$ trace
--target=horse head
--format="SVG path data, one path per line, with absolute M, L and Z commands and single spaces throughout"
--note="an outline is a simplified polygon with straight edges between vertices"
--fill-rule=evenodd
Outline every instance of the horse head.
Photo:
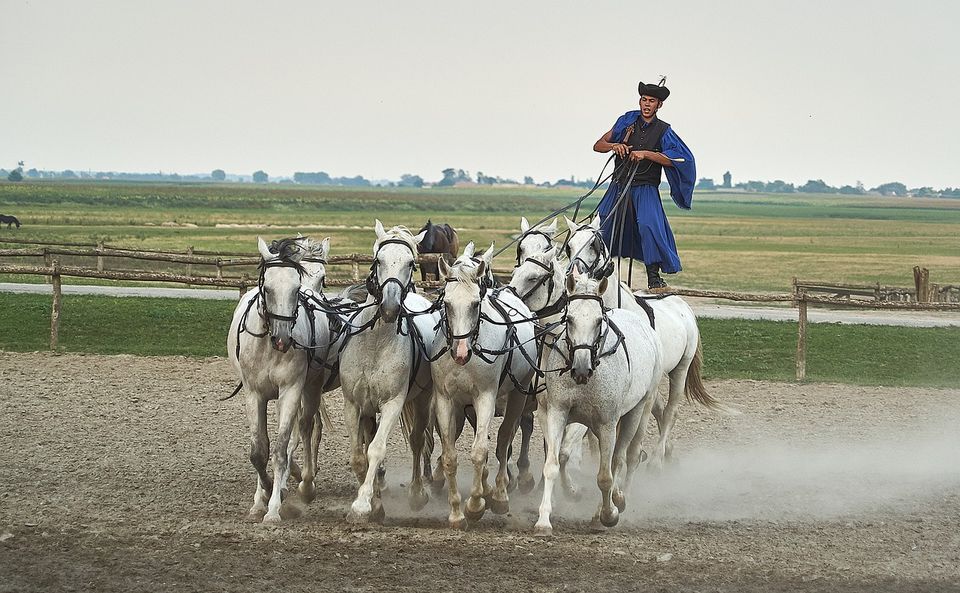
M 590 274 L 581 274 L 575 266 L 566 281 L 568 301 L 565 325 L 565 337 L 571 374 L 575 382 L 580 385 L 585 384 L 593 374 L 597 366 L 605 334 L 604 325 L 608 323 L 601 295 L 606 289 L 608 280 L 605 276 L 599 280 Z
M 418 255 L 418 245 L 427 232 L 423 231 L 416 235 L 411 234 L 405 227 L 396 226 L 387 231 L 379 220 L 375 220 L 375 229 L 377 238 L 374 244 L 374 260 L 368 280 L 368 290 L 378 303 L 381 318 L 390 324 L 397 320 L 405 297 L 413 285 L 413 274 L 416 268 L 416 262 Z
M 521 235 L 517 242 L 517 265 L 522 264 L 524 260 L 534 254 L 540 253 L 546 250 L 550 247 L 557 232 L 557 218 L 549 226 L 532 228 L 525 216 L 521 220 Z
M 510 282 L 510 286 L 522 301 L 528 306 L 530 310 L 538 313 L 555 304 L 562 296 L 564 270 L 560 267 L 557 257 L 557 247 L 551 244 L 545 249 L 538 252 L 532 252 L 514 269 Z
M 300 260 L 304 273 L 301 283 L 301 288 L 311 290 L 316 293 L 322 292 L 325 285 L 325 268 L 329 254 L 330 238 L 326 237 L 320 242 L 314 241 L 308 237 L 303 237 L 303 254 Z
M 598 214 L 589 223 L 579 224 L 565 217 L 569 229 L 570 235 L 565 247 L 566 255 L 570 261 L 569 269 L 578 268 L 580 272 L 598 272 L 602 271 L 602 275 L 608 275 L 612 270 L 613 261 L 606 246 L 603 242 L 600 227 L 600 218 Z
M 471 240 L 465 248 L 463 254 L 449 267 L 443 259 L 438 260 L 440 277 L 445 283 L 442 302 L 446 336 L 451 355 L 457 364 L 462 365 L 467 363 L 473 350 L 479 333 L 481 304 L 489 286 L 489 277 L 494 249 L 493 245 L 479 257 L 475 257 L 474 244 Z
M 284 353 L 293 345 L 292 333 L 297 317 L 299 306 L 299 293 L 303 269 L 300 263 L 303 252 L 296 238 L 274 241 L 270 247 L 258 236 L 258 247 L 261 257 L 258 287 L 260 303 L 259 310 L 262 317 L 266 320 L 272 347 Z

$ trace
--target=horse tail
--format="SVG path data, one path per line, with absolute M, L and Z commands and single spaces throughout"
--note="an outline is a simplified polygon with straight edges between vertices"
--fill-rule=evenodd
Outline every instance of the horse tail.
M 410 438 L 416 412 L 412 399 L 405 402 L 401 411 L 400 422 L 401 433 L 408 446 L 410 445 Z
M 448 234 L 448 238 L 450 246 L 449 253 L 453 254 L 452 255 L 455 260 L 460 252 L 459 238 L 455 229 L 451 226 L 447 224 Z
M 224 397 L 217 399 L 220 401 L 225 401 L 230 399 L 235 396 L 239 393 L 243 386 L 242 380 L 237 386 L 232 393 Z
M 322 424 L 327 427 L 332 427 L 332 421 L 331 421 L 328 409 L 326 405 L 325 399 L 321 394 L 320 399 L 318 413 L 320 417 Z
M 694 401 L 709 409 L 728 415 L 739 415 L 740 411 L 734 407 L 728 405 L 721 402 L 709 394 L 703 382 L 701 373 L 703 356 L 702 351 L 702 341 L 698 338 L 696 351 L 687 373 L 684 387 L 684 391 L 688 401 Z

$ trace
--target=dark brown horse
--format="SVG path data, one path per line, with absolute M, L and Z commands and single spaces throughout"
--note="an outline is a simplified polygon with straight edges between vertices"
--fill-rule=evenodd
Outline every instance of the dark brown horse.
M 456 231 L 448 224 L 433 224 L 429 219 L 417 234 L 426 230 L 425 238 L 418 245 L 419 254 L 430 253 L 441 253 L 448 263 L 452 264 L 459 252 L 459 239 Z M 431 262 L 421 264 L 421 279 L 426 282 L 428 273 L 432 274 L 434 279 L 439 279 L 438 263 Z
M 14 223 L 19 230 L 21 225 L 20 221 L 14 216 L 11 216 L 0 214 L 0 225 L 6 223 L 9 229 Z

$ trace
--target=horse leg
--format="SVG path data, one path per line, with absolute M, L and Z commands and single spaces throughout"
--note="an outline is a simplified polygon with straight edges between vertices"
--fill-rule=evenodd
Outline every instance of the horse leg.
M 601 493 L 601 503 L 595 518 L 606 527 L 613 527 L 619 522 L 619 513 L 617 509 L 612 503 L 613 482 L 612 465 L 614 442 L 616 435 L 616 425 L 603 425 L 596 432 L 599 443 L 600 454 L 597 483 Z
M 379 488 L 376 483 L 380 465 L 384 461 L 386 452 L 386 441 L 400 417 L 406 394 L 401 392 L 382 404 L 380 422 L 375 434 L 367 449 L 367 456 L 368 466 L 365 479 L 361 486 L 348 514 L 348 520 L 355 522 L 365 522 L 369 519 L 377 520 L 382 519 L 383 510 L 380 495 Z
M 626 472 L 628 460 L 628 450 L 637 439 L 637 433 L 646 427 L 641 423 L 649 417 L 644 413 L 647 405 L 647 401 L 642 401 L 620 419 L 618 427 L 613 455 L 612 477 L 614 482 L 613 487 L 612 500 L 621 514 L 626 508 L 626 492 L 629 488 L 633 476 L 632 472 Z
M 448 520 L 450 527 L 457 529 L 465 527 L 465 517 L 461 507 L 461 499 L 457 483 L 457 462 L 456 439 L 458 433 L 456 423 L 458 418 L 453 403 L 448 397 L 441 395 L 435 399 L 436 422 L 441 441 L 441 458 L 448 488 L 448 502 L 450 509 Z
M 278 431 L 272 450 L 274 481 L 267 513 L 264 517 L 264 522 L 275 523 L 281 521 L 280 510 L 283 494 L 290 474 L 291 438 L 300 408 L 302 386 L 288 387 L 281 388 L 277 405 Z M 296 441 L 292 445 L 296 447 Z
M 497 514 L 506 514 L 509 510 L 508 487 L 509 483 L 508 468 L 510 450 L 522 415 L 525 407 L 527 396 L 516 391 L 512 391 L 508 396 L 506 408 L 503 421 L 498 431 L 496 447 L 496 454 L 499 465 L 496 480 L 496 486 L 490 498 L 490 509 Z
M 316 494 L 314 480 L 315 480 L 317 460 L 316 456 L 319 443 L 319 434 L 322 429 L 322 422 L 318 416 L 320 404 L 320 385 L 315 386 L 308 384 L 305 388 L 302 398 L 302 407 L 300 421 L 301 440 L 303 444 L 303 469 L 298 490 L 301 498 L 307 502 L 314 500 Z
M 416 511 L 421 509 L 427 504 L 429 497 L 423 486 L 423 474 L 421 470 L 424 448 L 429 421 L 431 405 L 429 394 L 423 394 L 408 403 L 413 409 L 413 416 L 410 429 L 410 445 L 413 461 L 412 476 L 408 491 L 408 502 L 411 509 Z M 428 468 L 430 463 L 429 454 L 426 458 Z
M 643 441 L 646 436 L 646 432 L 653 405 L 653 400 L 657 393 L 655 388 L 649 392 L 641 403 L 642 408 L 640 421 L 635 434 L 627 450 L 626 473 L 624 484 L 626 488 L 632 485 L 634 473 L 639 467 L 644 458 Z
M 474 400 L 474 407 L 477 425 L 473 444 L 471 450 L 471 460 L 474 466 L 474 478 L 470 496 L 465 506 L 465 514 L 469 520 L 476 521 L 482 517 L 486 509 L 486 504 L 484 498 L 490 491 L 487 481 L 488 472 L 486 466 L 488 458 L 489 437 L 490 427 L 495 413 L 496 397 L 496 392 L 480 392 Z
M 552 536 L 552 525 L 550 521 L 550 516 L 552 512 L 552 497 L 554 485 L 559 472 L 559 451 L 563 432 L 567 419 L 567 411 L 548 406 L 542 406 L 538 417 L 541 430 L 544 436 L 545 450 L 545 457 L 543 471 L 543 493 L 539 511 L 539 516 L 534 529 L 534 536 Z
M 573 484 L 570 478 L 568 465 L 571 458 L 578 452 L 582 456 L 583 441 L 584 437 L 588 430 L 585 425 L 577 423 L 572 423 L 565 428 L 559 455 L 560 472 L 561 484 L 566 495 L 573 500 L 579 500 L 580 496 Z
M 536 484 L 536 479 L 530 470 L 529 448 L 534 426 L 534 415 L 533 410 L 528 409 L 520 416 L 521 444 L 517 464 L 519 476 L 518 477 L 517 487 L 520 493 L 526 494 L 532 491 Z
M 679 407 L 684 397 L 684 387 L 689 369 L 689 362 L 682 362 L 669 373 L 669 396 L 665 407 L 662 416 L 658 423 L 660 431 L 660 437 L 654 458 L 662 466 L 663 462 L 672 458 L 673 445 L 671 437 Z
M 269 438 L 267 432 L 267 399 L 247 390 L 246 405 L 246 410 L 250 434 L 250 448 L 249 459 L 257 474 L 257 484 L 255 492 L 253 506 L 249 509 L 248 518 L 259 522 L 267 512 L 267 504 L 272 486 L 272 481 L 267 472 L 267 465 L 269 458 Z
M 368 465 L 366 453 L 366 446 L 369 441 L 366 434 L 366 419 L 360 419 L 360 408 L 348 401 L 344 401 L 344 424 L 350 435 L 351 468 L 358 480 L 358 484 L 363 482 L 367 472 Z

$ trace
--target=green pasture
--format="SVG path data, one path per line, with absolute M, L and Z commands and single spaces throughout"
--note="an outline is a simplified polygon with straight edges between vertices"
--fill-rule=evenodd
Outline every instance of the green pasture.
M 0 237 L 79 242 L 103 241 L 116 246 L 183 251 L 190 245 L 199 250 L 255 253 L 256 236 L 271 239 L 300 233 L 333 239 L 333 253 L 369 252 L 373 240 L 372 221 L 378 217 L 387 225 L 402 224 L 417 230 L 428 217 L 460 228 L 462 244 L 471 239 L 484 246 L 494 241 L 501 246 L 517 232 L 521 214 L 533 220 L 569 203 L 586 190 L 570 189 L 473 187 L 413 189 L 316 187 L 244 184 L 162 184 L 77 181 L 0 183 L 0 212 L 14 214 L 25 224 L 20 230 L 0 228 Z M 933 283 L 960 284 L 960 200 L 950 199 L 796 194 L 788 195 L 697 192 L 692 211 L 681 211 L 665 196 L 664 205 L 676 236 L 685 271 L 669 280 L 681 287 L 782 292 L 789 289 L 792 276 L 823 281 L 911 286 L 913 265 L 929 267 Z M 146 262 L 128 263 L 108 259 L 108 267 L 150 267 Z M 513 250 L 506 251 L 498 263 L 509 267 Z M 64 264 L 89 265 L 91 261 L 66 258 Z M 587 212 L 596 204 L 598 194 L 583 203 Z M 182 272 L 182 267 L 163 265 L 150 268 Z M 39 278 L 9 278 L 5 280 L 35 281 Z
M 60 334 L 61 352 L 149 355 L 226 356 L 225 338 L 235 304 L 229 301 L 147 298 L 119 298 L 69 295 L 64 298 Z M 828 324 L 811 324 L 808 333 L 808 380 L 817 381 L 888 385 L 954 387 L 960 383 L 960 365 L 946 363 L 960 359 L 960 328 L 914 328 Z M 796 323 L 785 322 L 700 319 L 707 379 L 747 379 L 788 381 L 794 378 L 794 355 L 796 344 Z M 43 351 L 48 349 L 50 296 L 0 293 L 0 351 Z

